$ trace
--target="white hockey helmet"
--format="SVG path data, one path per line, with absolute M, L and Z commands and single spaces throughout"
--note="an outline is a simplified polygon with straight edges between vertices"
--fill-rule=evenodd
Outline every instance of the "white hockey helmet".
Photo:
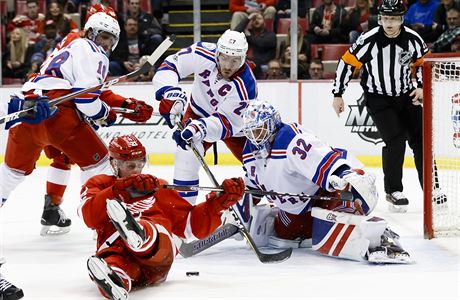
M 118 22 L 113 18 L 103 12 L 99 12 L 90 16 L 84 27 L 85 32 L 92 28 L 92 34 L 90 37 L 91 40 L 95 41 L 95 39 L 99 33 L 104 32 L 109 33 L 115 37 L 115 41 L 112 46 L 112 51 L 115 49 L 119 41 L 120 29 Z
M 245 63 L 246 53 L 248 49 L 248 44 L 244 33 L 235 31 L 228 29 L 221 36 L 218 40 L 217 45 L 216 58 L 220 53 L 232 56 L 237 56 L 241 57 L 241 62 L 239 68 Z
M 264 144 L 275 134 L 282 124 L 280 113 L 276 108 L 266 101 L 260 100 L 252 100 L 243 115 L 243 133 L 254 145 L 259 146 Z

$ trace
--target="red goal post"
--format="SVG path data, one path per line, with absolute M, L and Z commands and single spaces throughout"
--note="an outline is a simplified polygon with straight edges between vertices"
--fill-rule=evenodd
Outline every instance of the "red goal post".
M 445 236 L 460 236 L 460 53 L 443 53 L 441 54 L 429 54 L 424 58 L 423 69 L 424 95 L 423 104 L 423 150 L 424 160 L 423 164 L 424 188 L 424 233 L 426 238 Z

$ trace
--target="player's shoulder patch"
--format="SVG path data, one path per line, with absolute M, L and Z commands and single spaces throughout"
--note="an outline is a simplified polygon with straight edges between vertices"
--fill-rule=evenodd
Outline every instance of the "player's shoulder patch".
M 293 130 L 293 128 L 288 124 L 283 123 L 277 135 L 273 145 L 273 149 L 287 149 L 293 138 L 296 136 L 297 132 Z

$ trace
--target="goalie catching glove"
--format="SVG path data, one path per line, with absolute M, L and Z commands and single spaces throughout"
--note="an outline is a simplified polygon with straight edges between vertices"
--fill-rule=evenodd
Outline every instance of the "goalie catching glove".
M 352 194 L 353 203 L 356 209 L 354 213 L 367 215 L 372 212 L 376 205 L 378 200 L 378 193 L 375 184 L 375 175 L 371 173 L 367 173 L 360 169 L 351 169 L 347 166 L 344 168 L 340 168 L 331 175 L 329 179 L 329 183 L 336 191 L 350 191 Z
M 172 87 L 168 89 L 163 93 L 163 98 L 160 103 L 159 108 L 160 113 L 165 119 L 169 127 L 172 128 L 179 122 L 181 122 L 185 106 L 187 101 L 187 97 L 185 93 L 178 87 Z
M 122 113 L 122 116 L 134 122 L 143 123 L 147 122 L 150 118 L 153 112 L 153 107 L 147 104 L 143 101 L 132 98 L 128 98 L 122 103 L 121 107 L 134 110 L 136 112 L 130 113 Z
M 114 196 L 123 202 L 128 203 L 132 200 L 136 198 L 151 194 L 157 189 L 161 187 L 160 181 L 155 177 L 149 174 L 135 174 L 128 177 L 120 178 L 116 180 L 112 188 Z
M 191 120 L 185 128 L 181 131 L 175 131 L 173 134 L 173 139 L 176 141 L 177 145 L 186 150 L 190 149 L 190 143 L 192 142 L 195 144 L 201 143 L 207 133 L 206 126 L 205 122 L 200 119 L 196 120 Z
M 213 192 L 209 193 L 206 197 L 206 201 L 210 209 L 216 213 L 220 213 L 225 210 L 226 210 L 240 200 L 244 195 L 245 191 L 245 187 L 244 180 L 240 177 L 237 178 L 225 179 L 221 185 L 224 191 L 220 193 Z

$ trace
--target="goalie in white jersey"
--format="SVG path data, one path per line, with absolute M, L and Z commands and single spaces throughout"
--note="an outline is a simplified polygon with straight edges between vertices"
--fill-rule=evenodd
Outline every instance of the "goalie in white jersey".
M 156 99 L 161 101 L 159 110 L 172 129 L 181 120 L 186 127 L 181 131 L 176 131 L 173 136 L 178 145 L 175 157 L 174 184 L 194 186 L 199 184 L 198 172 L 200 165 L 193 152 L 188 149 L 188 142 L 193 141 L 202 154 L 216 141 L 222 140 L 238 160 L 242 160 L 242 150 L 246 139 L 241 132 L 243 127 L 242 116 L 250 101 L 256 98 L 257 94 L 256 80 L 249 66 L 245 63 L 245 59 L 248 46 L 244 33 L 228 30 L 219 39 L 217 44 L 201 42 L 192 45 L 166 58 L 157 71 L 153 79 Z M 187 103 L 187 96 L 179 86 L 179 81 L 194 73 L 194 80 L 189 105 L 182 120 L 183 111 Z M 180 193 L 186 199 L 193 205 L 197 196 L 197 192 Z
M 243 161 L 246 174 L 245 182 L 248 188 L 285 193 L 339 197 L 339 191 L 351 192 L 352 198 L 342 201 L 314 201 L 304 197 L 268 196 L 267 200 L 277 207 L 274 209 L 267 205 L 258 205 L 253 207 L 252 212 L 253 219 L 250 225 L 250 232 L 260 246 L 289 247 L 300 247 L 312 245 L 313 249 L 327 255 L 355 260 L 365 260 L 378 263 L 406 263 L 410 261 L 409 254 L 401 248 L 396 234 L 388 228 L 386 221 L 380 218 L 368 216 L 375 207 L 378 199 L 375 183 L 375 176 L 360 169 L 354 169 L 346 150 L 332 148 L 326 145 L 310 132 L 297 123 L 286 124 L 282 122 L 278 111 L 268 102 L 256 100 L 251 102 L 244 115 L 244 133 L 248 140 L 243 150 Z

